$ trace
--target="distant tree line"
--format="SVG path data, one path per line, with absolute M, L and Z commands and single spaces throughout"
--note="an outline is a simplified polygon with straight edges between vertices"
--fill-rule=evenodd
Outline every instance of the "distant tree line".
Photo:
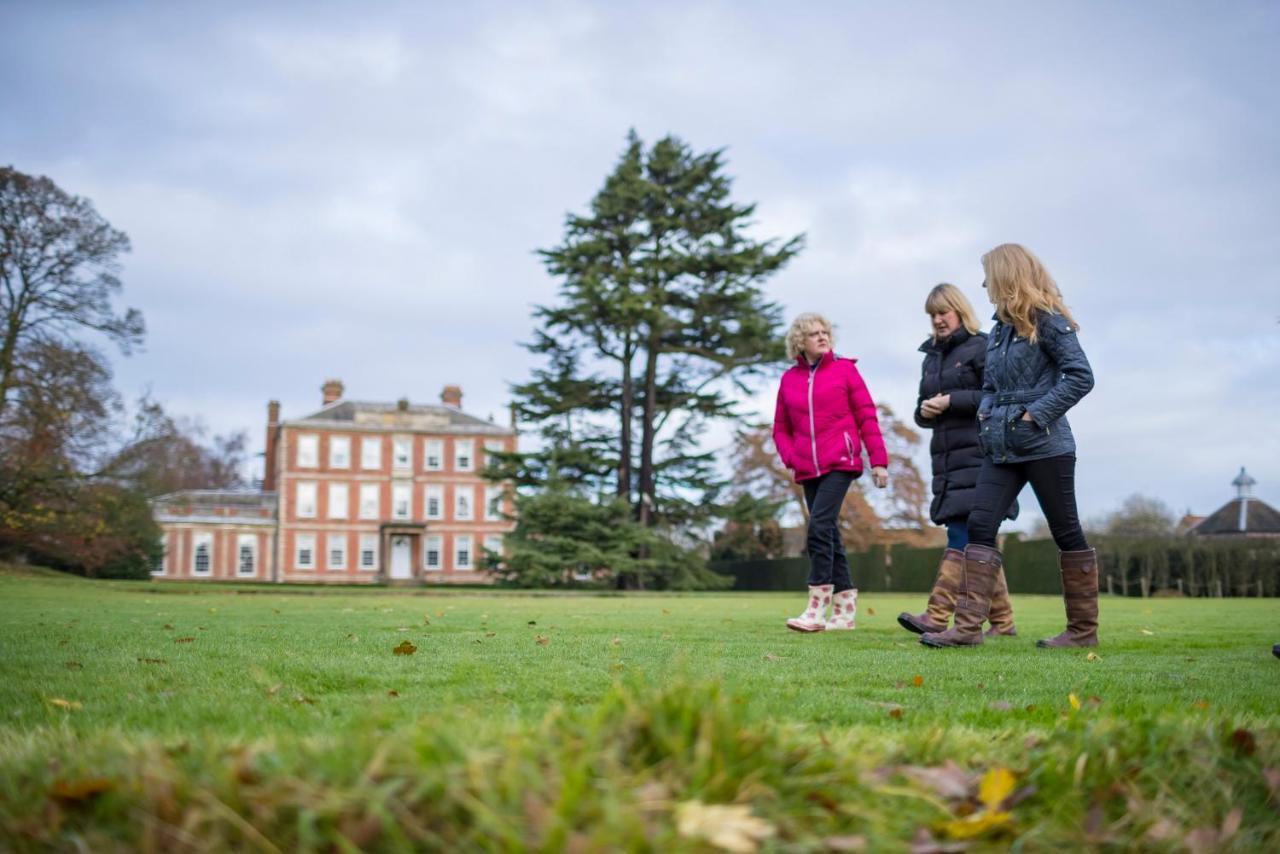
M 0 167 L 0 558 L 27 560 L 91 576 L 146 577 L 160 554 L 159 533 L 146 498 L 179 488 L 239 486 L 247 436 L 240 434 L 206 440 L 201 425 L 169 416 L 158 403 L 145 398 L 136 403 L 132 424 L 125 424 L 125 406 L 113 386 L 110 365 L 98 345 L 112 345 L 126 356 L 144 343 L 145 325 L 139 310 L 114 308 L 122 290 L 120 257 L 130 249 L 127 235 L 111 226 L 87 199 L 67 193 L 49 179 Z

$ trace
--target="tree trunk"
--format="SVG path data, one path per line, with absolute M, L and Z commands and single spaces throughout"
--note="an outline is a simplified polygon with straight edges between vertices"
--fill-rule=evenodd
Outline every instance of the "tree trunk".
M 657 329 L 651 325 L 646 350 L 646 361 L 644 379 L 644 404 L 642 422 L 642 439 L 638 488 L 639 494 L 638 498 L 637 519 L 644 526 L 652 525 L 655 505 L 654 474 L 653 460 L 654 456 L 656 405 L 657 365 L 660 349 L 660 335 Z
M 617 474 L 617 495 L 630 503 L 631 499 L 632 426 L 632 418 L 634 402 L 634 381 L 632 376 L 631 345 L 629 341 L 624 344 L 623 351 L 620 414 L 621 425 L 619 459 Z

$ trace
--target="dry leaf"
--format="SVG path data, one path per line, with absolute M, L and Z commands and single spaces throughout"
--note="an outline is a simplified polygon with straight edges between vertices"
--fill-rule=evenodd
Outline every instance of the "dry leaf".
M 540 634 L 535 637 L 535 642 L 539 645 L 543 646 L 547 646 L 549 643 L 549 638 Z
M 82 704 L 78 701 L 71 701 L 60 698 L 51 698 L 47 701 L 52 705 L 67 710 L 77 710 L 82 708 Z
M 1280 769 L 1269 768 L 1265 768 L 1261 770 L 1268 787 L 1270 799 L 1274 802 L 1280 803 Z
M 945 765 L 936 767 L 908 766 L 902 768 L 901 772 L 910 779 L 930 789 L 939 796 L 951 799 L 961 799 L 968 798 L 974 782 L 974 776 L 949 759 Z
M 828 837 L 822 841 L 829 851 L 844 852 L 861 852 L 867 850 L 867 841 L 865 837 L 860 835 L 848 835 L 844 836 L 836 836 Z
M 426 625 L 430 625 L 430 620 L 428 616 L 424 615 L 423 624 Z
M 1081 704 L 1077 696 L 1073 693 L 1069 693 L 1068 698 L 1070 704 L 1073 710 L 1077 711 L 1081 708 Z
M 1093 652 L 1089 652 L 1086 656 L 1086 661 L 1093 662 L 1101 660 L 1100 656 Z
M 171 624 L 167 623 L 163 625 L 163 629 L 168 630 L 173 630 L 175 627 Z
M 1232 732 L 1230 736 L 1230 741 L 1238 753 L 1247 756 L 1251 756 L 1255 753 L 1257 746 L 1256 738 L 1252 732 L 1246 729 L 1240 728 Z
M 901 719 L 903 716 L 903 709 L 900 707 L 896 707 L 889 710 L 888 713 L 889 716 L 894 719 Z
M 410 628 L 406 626 L 400 626 L 402 627 L 398 627 L 397 631 L 402 632 L 406 632 L 410 631 Z
M 948 836 L 954 839 L 972 839 L 1008 828 L 1012 823 L 1011 813 L 998 811 L 981 811 L 964 818 L 943 822 L 940 827 Z
M 622 641 L 620 637 L 614 637 L 610 642 L 612 646 L 619 646 Z
M 442 610 L 436 612 L 436 617 L 438 618 L 442 618 L 445 616 L 445 612 Z
M 915 675 L 912 679 L 913 686 L 917 687 L 921 687 L 924 683 L 924 679 L 922 675 Z
M 874 607 L 869 607 L 865 610 L 868 616 L 875 616 L 876 613 Z
M 1224 842 L 1228 840 L 1237 833 L 1241 825 L 1243 816 L 1243 810 L 1239 807 L 1234 807 L 1224 818 L 1222 826 L 1220 830 L 1220 839 Z
M 1155 633 L 1145 628 L 1140 630 L 1141 634 L 1148 636 L 1153 636 Z
M 399 692 L 393 689 L 392 689 L 387 692 L 388 697 L 396 698 L 400 696 Z
M 175 643 L 190 643 L 194 642 L 195 638 L 190 636 L 175 639 Z
M 917 831 L 908 850 L 913 854 L 950 854 L 967 850 L 971 845 L 966 842 L 942 842 L 934 838 L 927 828 L 921 827 Z
M 485 632 L 485 637 L 491 638 L 496 636 L 496 632 Z
M 304 695 L 299 694 L 295 696 L 295 702 L 300 704 L 315 705 L 316 701 L 313 699 Z
M 408 640 L 406 639 L 393 649 L 393 653 L 396 655 L 412 655 L 417 651 L 417 647 Z
M 66 668 L 72 670 L 79 670 L 83 669 L 83 664 L 77 661 L 66 661 L 65 664 Z
M 671 614 L 669 610 L 663 607 L 662 612 L 665 615 Z
M 779 660 L 779 656 L 772 653 L 765 653 L 763 656 L 763 660 L 771 662 Z
M 1210 705 L 1206 700 L 1202 699 L 1198 699 L 1192 703 L 1192 708 L 1200 710 L 1207 710 Z
M 998 700 L 989 704 L 988 708 L 994 711 L 1008 711 L 1012 709 L 1011 703 L 1002 700 Z
M 59 780 L 55 782 L 50 790 L 50 795 L 57 800 L 67 803 L 77 803 L 90 800 L 112 789 L 114 784 L 109 780 L 101 778 L 85 778 L 80 780 L 68 781 Z
M 751 814 L 750 807 L 745 805 L 706 805 L 696 800 L 679 804 L 676 809 L 677 827 L 680 836 L 693 839 L 702 839 L 720 849 L 738 854 L 750 854 L 758 849 L 760 842 L 774 836 L 777 831 L 771 824 Z
M 1014 789 L 1016 784 L 1016 779 L 1012 772 L 1002 766 L 988 770 L 981 780 L 979 787 L 979 798 L 988 809 L 993 811 L 997 810 Z
M 158 658 L 138 658 L 137 660 L 142 663 L 149 664 L 164 664 L 166 660 Z
M 1218 831 L 1211 827 L 1198 827 L 1187 833 L 1183 840 L 1183 844 L 1191 854 L 1209 854 L 1218 850 L 1220 846 L 1220 841 Z

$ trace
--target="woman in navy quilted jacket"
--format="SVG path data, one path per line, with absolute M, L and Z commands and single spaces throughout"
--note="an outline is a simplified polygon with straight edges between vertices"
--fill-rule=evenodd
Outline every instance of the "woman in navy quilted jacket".
M 787 620 L 787 627 L 802 632 L 855 629 L 856 597 L 839 528 L 839 513 L 849 486 L 863 471 L 862 449 L 865 444 L 871 465 L 873 482 L 881 489 L 888 484 L 888 456 L 878 422 L 876 406 L 852 358 L 837 357 L 832 349 L 833 339 L 831 324 L 819 314 L 805 313 L 796 318 L 787 335 L 787 352 L 796 363 L 781 376 L 772 435 L 778 455 L 803 489 L 809 514 L 807 546 L 810 562 L 808 606 L 800 616 Z
M 1057 285 L 1036 256 L 1018 244 L 1002 244 L 982 257 L 987 295 L 996 308 L 996 324 L 989 336 L 982 396 L 977 412 L 979 440 L 984 456 L 968 521 L 969 542 L 964 551 L 962 586 L 951 630 L 921 635 L 921 643 L 938 648 L 982 643 L 981 627 L 990 610 L 993 591 L 1002 569 L 1002 555 L 996 546 L 999 523 L 1025 484 L 1030 483 L 1059 549 L 1059 564 L 1067 617 L 1066 631 L 1037 643 L 1044 648 L 1097 646 L 1098 578 L 1096 554 L 1086 541 L 1077 512 L 1074 483 L 1076 446 L 1066 414 L 1094 385 L 1092 370 L 1079 342 L 1079 327 L 1066 306 Z

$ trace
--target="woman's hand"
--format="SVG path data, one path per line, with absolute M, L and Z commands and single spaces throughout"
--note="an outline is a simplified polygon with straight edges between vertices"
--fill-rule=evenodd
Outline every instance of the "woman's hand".
M 888 483 L 889 477 L 887 468 L 878 466 L 871 469 L 873 483 L 878 488 L 885 488 Z
M 1030 413 L 1024 410 L 1020 420 L 1030 422 L 1034 422 L 1034 420 Z
M 920 407 L 922 415 L 927 418 L 935 418 L 947 410 L 950 405 L 950 394 L 939 394 L 922 402 Z

